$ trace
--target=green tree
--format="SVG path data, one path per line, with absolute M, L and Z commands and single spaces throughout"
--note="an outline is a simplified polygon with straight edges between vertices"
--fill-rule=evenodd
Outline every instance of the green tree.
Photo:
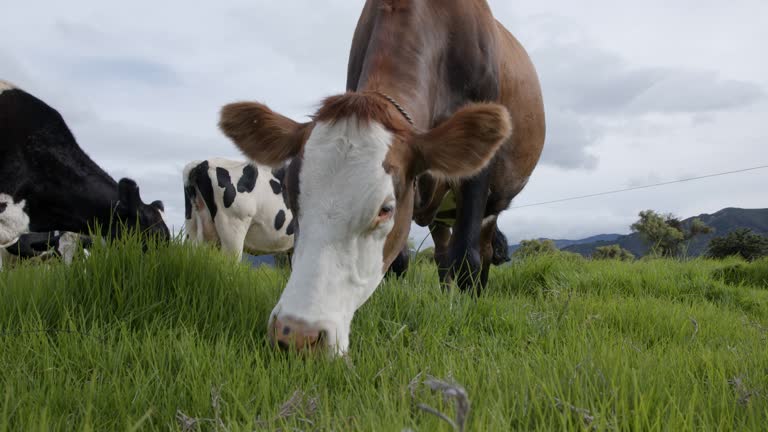
M 557 254 L 559 250 L 553 241 L 548 239 L 544 240 L 535 240 L 525 240 L 521 241 L 519 248 L 513 252 L 512 256 L 518 259 L 541 255 L 550 255 Z
M 623 248 L 617 244 L 612 245 L 597 247 L 595 251 L 591 256 L 593 259 L 608 260 L 613 260 L 630 261 L 635 259 L 635 256 L 629 251 Z
M 757 234 L 746 228 L 740 228 L 724 236 L 713 238 L 709 243 L 707 255 L 713 258 L 720 259 L 737 255 L 749 261 L 751 261 L 768 255 L 768 237 Z
M 631 225 L 632 232 L 640 233 L 649 245 L 651 250 L 651 253 L 667 257 L 678 256 L 681 252 L 683 244 L 698 235 L 712 232 L 713 228 L 710 227 L 697 218 L 692 221 L 688 226 L 685 226 L 680 219 L 671 214 L 660 214 L 652 210 L 647 210 L 639 212 L 639 220 Z

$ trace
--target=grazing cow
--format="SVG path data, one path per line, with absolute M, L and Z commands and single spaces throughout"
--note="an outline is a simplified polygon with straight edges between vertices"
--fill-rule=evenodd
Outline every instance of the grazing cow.
M 422 177 L 448 182 L 455 198 L 456 217 L 442 262 L 444 281 L 455 281 L 462 290 L 473 289 L 492 260 L 492 237 L 498 215 L 524 187 L 540 156 L 545 136 L 544 108 L 537 74 L 524 48 L 493 16 L 485 0 L 367 0 L 352 39 L 345 94 L 327 98 L 309 122 L 298 123 L 256 102 L 236 102 L 222 107 L 220 127 L 249 158 L 271 166 L 287 162 L 286 185 L 289 206 L 297 216 L 293 272 L 269 320 L 268 333 L 274 344 L 300 348 L 329 346 L 333 352 L 342 353 L 348 349 L 351 323 L 355 311 L 369 298 L 406 241 L 414 209 L 415 181 Z M 419 189 L 418 196 L 434 196 Z
M 4 259 L 10 262 L 25 258 L 31 258 L 44 259 L 56 256 L 62 258 L 65 264 L 71 264 L 78 251 L 82 250 L 86 257 L 90 254 L 89 249 L 92 245 L 92 239 L 88 236 L 70 232 L 65 232 L 55 231 L 46 233 L 27 233 L 20 235 L 16 242 L 4 248 L 0 248 L 0 269 L 2 269 Z
M 147 205 L 141 201 L 138 185 L 132 180 L 123 178 L 117 183 L 82 151 L 60 114 L 41 100 L 5 81 L 0 80 L 0 248 L 17 243 L 22 235 L 29 232 L 46 233 L 57 231 L 85 233 L 99 225 L 103 236 L 114 237 L 121 235 L 124 229 L 138 229 L 143 233 L 169 238 L 169 231 L 163 220 L 163 204 L 159 200 Z M 9 253 L 23 252 L 22 248 L 8 248 Z
M 222 250 L 241 258 L 243 251 L 256 255 L 289 251 L 294 245 L 294 219 L 290 210 L 286 208 L 282 194 L 284 170 L 251 163 L 220 158 L 214 158 L 203 161 L 195 161 L 186 165 L 183 172 L 185 203 L 185 229 L 188 239 L 193 242 L 206 242 L 219 244 Z

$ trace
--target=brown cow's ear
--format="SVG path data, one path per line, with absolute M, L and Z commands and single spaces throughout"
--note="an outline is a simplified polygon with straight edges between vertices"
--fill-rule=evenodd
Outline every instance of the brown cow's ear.
M 463 178 L 474 175 L 487 165 L 501 145 L 511 136 L 512 130 L 511 120 L 507 108 L 498 104 L 478 103 L 468 105 L 459 110 L 443 123 L 425 133 L 412 137 L 412 147 L 415 151 L 413 162 L 413 173 L 418 174 L 427 171 L 438 177 Z
M 244 154 L 258 163 L 271 166 L 276 166 L 288 159 L 300 153 L 311 129 L 311 123 L 298 123 L 273 111 L 263 104 L 252 102 L 238 102 L 226 105 L 221 109 L 219 127 L 225 135 L 229 137 Z

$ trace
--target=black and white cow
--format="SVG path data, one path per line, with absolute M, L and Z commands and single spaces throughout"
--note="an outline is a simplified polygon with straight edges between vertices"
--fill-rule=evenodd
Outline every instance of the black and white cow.
M 93 243 L 91 237 L 77 233 L 56 231 L 43 233 L 26 233 L 21 235 L 16 242 L 4 248 L 0 248 L 0 271 L 6 262 L 12 264 L 22 259 L 31 258 L 42 260 L 54 257 L 61 257 L 65 264 L 71 264 L 75 256 L 81 251 L 86 258 L 90 255 L 90 248 Z
M 60 114 L 41 100 L 5 81 L 0 80 L 0 249 L 17 244 L 24 233 L 46 233 L 62 232 L 87 233 L 98 225 L 104 237 L 118 237 L 127 229 L 137 229 L 146 235 L 155 235 L 165 239 L 170 237 L 169 231 L 163 220 L 163 204 L 159 200 L 147 205 L 141 200 L 137 184 L 132 180 L 124 178 L 117 182 L 83 152 Z M 6 252 L 23 255 L 23 248 L 12 247 Z
M 220 245 L 222 250 L 241 258 L 243 251 L 256 255 L 290 251 L 293 246 L 294 230 L 293 215 L 286 207 L 282 194 L 282 170 L 274 170 L 266 166 L 220 158 L 213 158 L 208 160 L 190 162 L 184 167 L 183 174 L 185 201 L 185 229 L 188 241 L 196 243 L 206 242 Z

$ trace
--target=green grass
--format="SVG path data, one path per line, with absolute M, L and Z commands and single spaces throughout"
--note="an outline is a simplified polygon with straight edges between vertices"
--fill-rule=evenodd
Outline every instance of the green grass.
M 472 406 L 465 430 L 631 430 L 636 431 L 765 430 L 768 413 L 768 262 L 647 260 L 632 263 L 587 261 L 570 257 L 543 257 L 493 270 L 490 287 L 480 298 L 440 290 L 433 265 L 412 266 L 405 280 L 387 280 L 354 318 L 350 355 L 346 361 L 318 356 L 299 357 L 271 349 L 266 342 L 266 319 L 288 277 L 286 272 L 234 263 L 213 250 L 177 245 L 151 247 L 145 255 L 135 241 L 97 248 L 91 258 L 68 267 L 60 264 L 26 265 L 0 273 L 0 432 L 23 430 L 181 430 L 177 412 L 199 420 L 199 430 L 419 430 L 452 430 L 443 420 L 415 406 L 424 402 L 454 417 L 454 404 L 420 386 L 413 401 L 408 384 L 420 374 L 456 382 L 465 388 Z M 313 400 L 317 409 L 281 416 L 281 407 L 297 389 Z

